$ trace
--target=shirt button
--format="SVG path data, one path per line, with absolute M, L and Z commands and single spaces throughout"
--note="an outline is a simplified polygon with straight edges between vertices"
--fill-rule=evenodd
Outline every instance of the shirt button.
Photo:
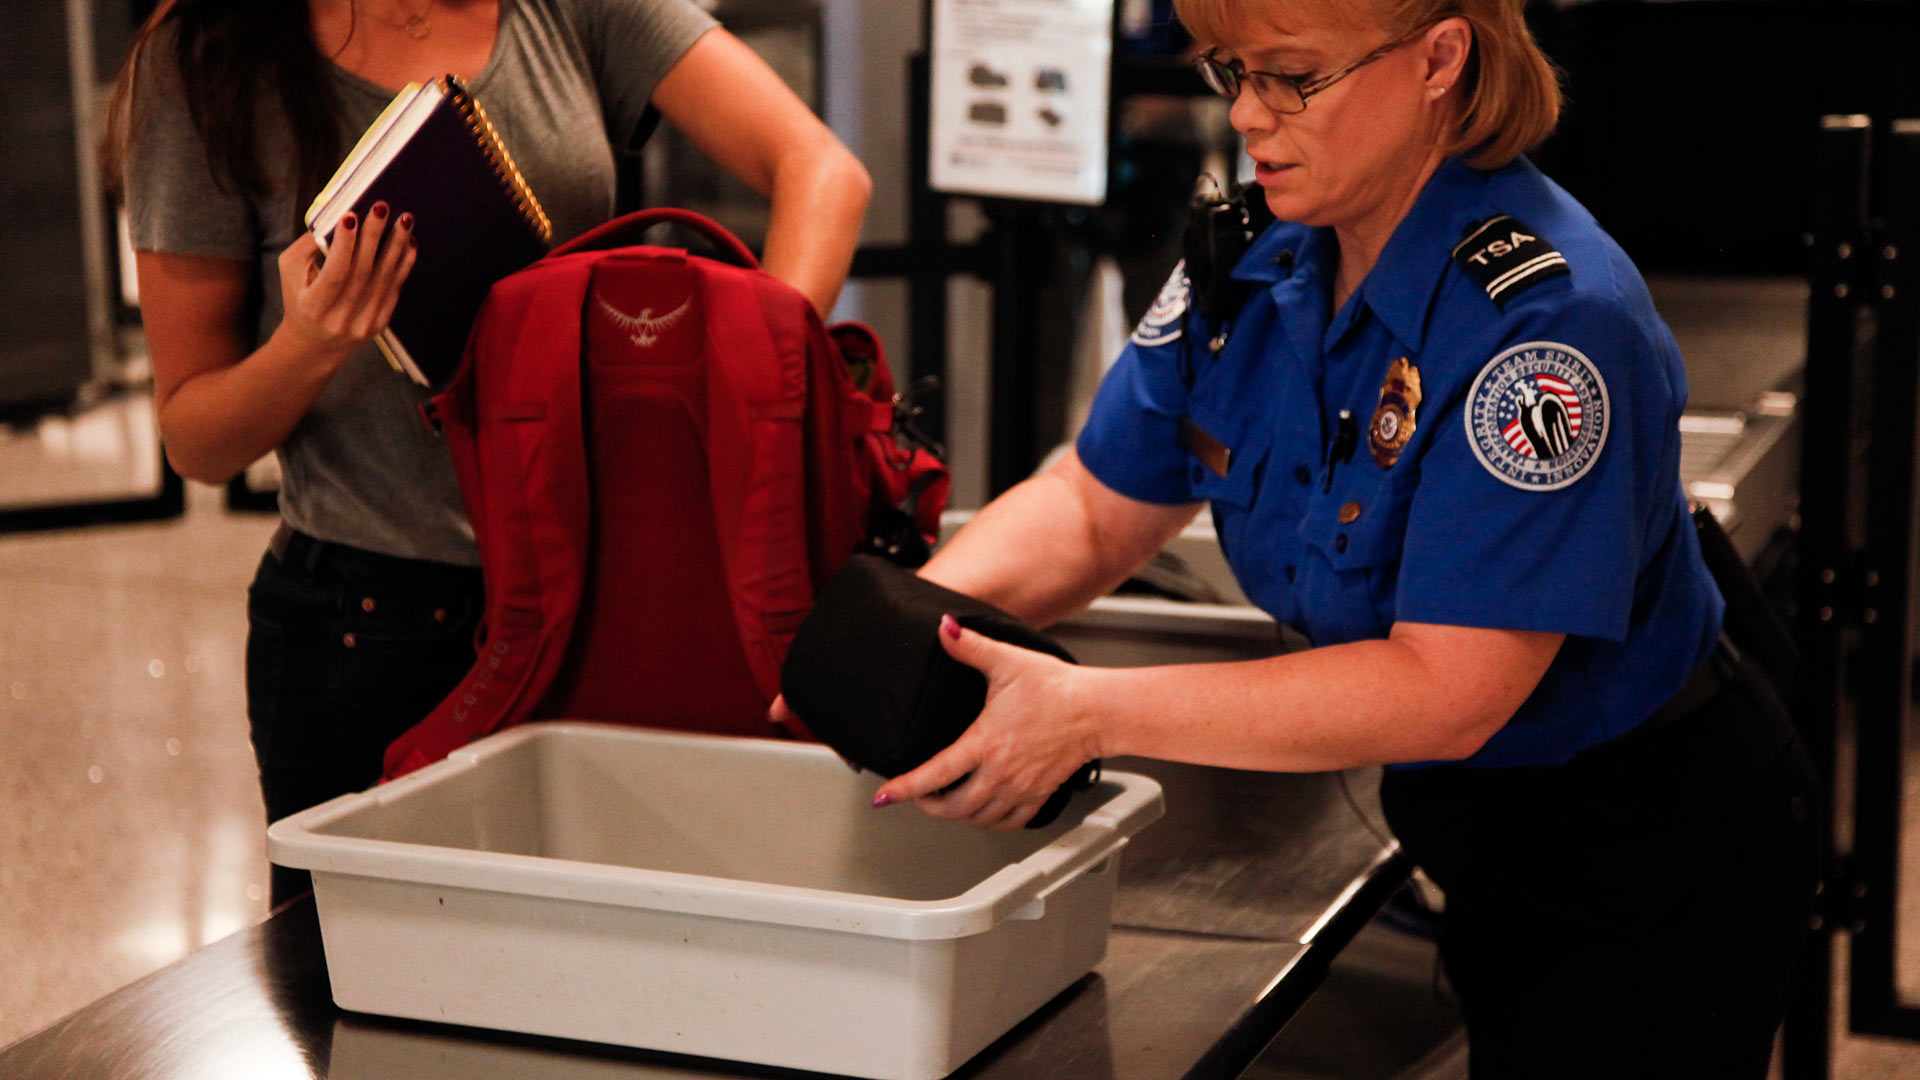
M 376 600 L 370 596 L 362 599 L 360 606 L 362 611 L 366 613 L 371 613 L 375 611 L 376 607 Z
M 1289 565 L 1285 569 L 1285 578 L 1289 584 L 1294 583 L 1297 575 L 1297 567 Z
M 1344 554 L 1348 549 L 1349 542 L 1345 533 L 1335 535 L 1333 545 L 1335 552 Z
M 1306 485 L 1311 483 L 1312 475 L 1311 471 L 1306 465 L 1299 465 L 1295 467 L 1293 475 L 1297 482 L 1301 484 Z
M 350 632 L 343 635 L 342 640 L 344 647 L 351 649 L 356 646 L 356 638 L 354 634 Z
M 1191 481 L 1195 486 L 1203 482 L 1205 475 L 1204 469 L 1198 465 L 1194 465 L 1191 470 Z

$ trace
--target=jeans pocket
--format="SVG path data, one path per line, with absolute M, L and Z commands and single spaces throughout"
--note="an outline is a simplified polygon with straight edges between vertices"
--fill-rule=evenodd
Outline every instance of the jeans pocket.
M 345 703 L 395 717 L 386 726 L 400 724 L 394 736 L 430 711 L 470 669 L 475 660 L 474 631 L 481 605 L 476 594 L 402 592 L 389 591 L 349 598 L 343 624 L 342 696 Z

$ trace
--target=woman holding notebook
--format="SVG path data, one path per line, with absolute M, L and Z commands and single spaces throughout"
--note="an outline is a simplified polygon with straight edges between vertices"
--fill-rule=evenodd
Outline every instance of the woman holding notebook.
M 301 215 L 348 149 L 403 85 L 456 73 L 480 101 L 551 220 L 556 244 L 608 219 L 614 210 L 614 152 L 641 138 L 649 106 L 773 203 L 763 266 L 828 311 L 848 271 L 871 184 L 863 168 L 764 63 L 689 0 L 318 0 L 289 4 L 236 0 L 165 0 L 145 27 L 117 86 L 110 149 L 130 213 L 161 428 L 170 461 L 184 476 L 220 484 L 271 450 L 282 464 L 281 526 L 249 592 L 248 711 L 270 820 L 376 781 L 385 745 L 427 713 L 470 667 L 481 592 L 477 553 L 446 451 L 416 415 L 425 391 L 394 373 L 370 343 L 385 326 L 417 254 L 416 223 L 434 207 L 375 205 L 340 222 L 325 260 Z M 274 903 L 303 888 L 304 875 L 275 868 Z

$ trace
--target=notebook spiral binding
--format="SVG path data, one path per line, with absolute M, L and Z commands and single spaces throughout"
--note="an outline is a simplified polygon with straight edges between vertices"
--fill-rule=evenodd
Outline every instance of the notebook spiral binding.
M 513 160 L 481 104 L 458 78 L 448 75 L 446 79 L 450 94 L 493 164 L 498 177 L 530 225 L 535 228 L 542 242 L 550 244 L 552 237 L 551 221 Z

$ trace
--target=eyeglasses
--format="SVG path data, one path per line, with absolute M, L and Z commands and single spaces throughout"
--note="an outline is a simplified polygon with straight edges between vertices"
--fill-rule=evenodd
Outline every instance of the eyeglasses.
M 1423 29 L 1381 46 L 1334 72 L 1315 78 L 1305 78 L 1272 72 L 1250 71 L 1240 59 L 1221 60 L 1218 47 L 1206 49 L 1194 62 L 1198 72 L 1210 89 L 1231 100 L 1237 100 L 1242 85 L 1250 85 L 1259 101 L 1275 113 L 1296 114 L 1304 111 L 1308 100 L 1364 66 L 1380 59 L 1424 33 Z

